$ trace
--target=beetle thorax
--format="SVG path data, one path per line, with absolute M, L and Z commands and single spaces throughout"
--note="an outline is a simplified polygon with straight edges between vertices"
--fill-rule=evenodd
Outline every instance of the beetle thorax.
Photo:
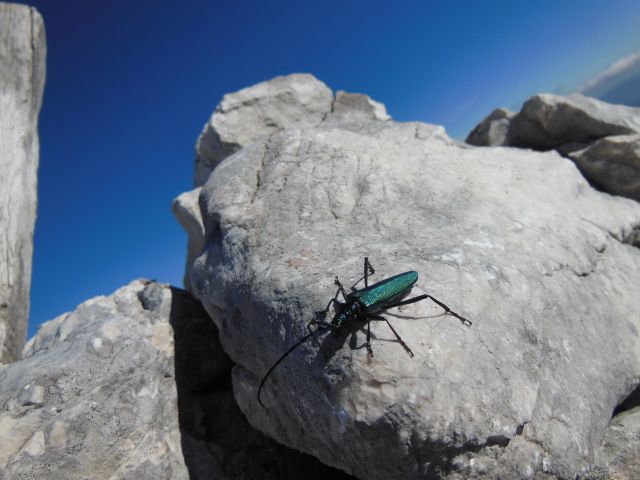
M 361 305 L 356 301 L 352 301 L 347 303 L 342 307 L 341 311 L 336 314 L 333 319 L 331 323 L 332 329 L 336 330 L 340 328 L 343 324 L 355 321 L 359 319 L 361 312 Z

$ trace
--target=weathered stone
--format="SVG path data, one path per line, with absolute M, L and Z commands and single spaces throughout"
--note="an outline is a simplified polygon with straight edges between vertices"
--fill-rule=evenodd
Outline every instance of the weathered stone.
M 347 128 L 357 128 L 360 124 L 375 121 L 385 121 L 390 119 L 383 104 L 372 99 L 366 95 L 337 91 L 334 100 L 332 91 L 322 82 L 307 74 L 293 74 L 272 79 L 230 94 L 225 95 L 201 133 L 196 146 L 195 185 L 202 186 L 211 172 L 223 159 L 260 138 L 288 128 L 297 128 L 322 124 L 340 124 Z M 175 215 L 189 236 L 188 245 L 187 265 L 184 280 L 185 288 L 190 289 L 190 269 L 194 259 L 201 252 L 203 236 L 202 220 L 198 210 L 197 199 L 200 189 L 185 192 L 174 200 L 173 209 Z
M 17 360 L 24 343 L 27 329 L 34 229 L 37 199 L 37 174 L 39 155 L 37 123 L 44 88 L 46 47 L 43 21 L 39 13 L 33 8 L 22 5 L 0 3 L 0 231 L 0 250 L 3 254 L 0 264 L 0 363 Z
M 98 297 L 84 303 L 74 312 L 63 315 L 43 325 L 36 336 L 25 346 L 24 359 L 7 366 L 0 371 L 0 475 L 7 479 L 30 478 L 65 479 L 110 478 L 189 478 L 181 450 L 174 373 L 174 340 L 169 318 L 179 308 L 170 288 L 146 281 L 136 281 L 107 297 Z
M 501 115 L 504 110 L 499 109 L 480 123 L 467 138 L 468 143 L 479 146 L 492 146 L 499 145 L 546 150 L 557 148 L 570 143 L 588 143 L 608 136 L 640 133 L 640 108 L 614 105 L 578 94 L 563 96 L 548 94 L 540 94 L 532 97 L 524 103 L 520 112 L 515 115 Z M 500 129 L 505 130 L 504 119 L 508 120 L 507 134 L 494 136 L 478 135 L 478 129 L 481 133 L 487 129 L 486 125 L 502 121 Z
M 331 114 L 331 119 L 336 121 L 349 122 L 385 121 L 392 119 L 387 113 L 386 108 L 382 103 L 375 101 L 366 95 L 337 91 L 336 94 Z
M 201 192 L 206 243 L 192 270 L 192 286 L 219 327 L 222 345 L 236 363 L 233 374 L 235 398 L 252 424 L 284 444 L 309 453 L 360 478 L 571 478 L 590 470 L 615 406 L 633 390 L 640 375 L 639 300 L 635 286 L 640 284 L 640 252 L 636 247 L 640 230 L 640 206 L 629 200 L 606 196 L 592 189 L 569 161 L 556 154 L 496 148 L 478 149 L 456 145 L 439 128 L 415 123 L 375 122 L 345 129 L 327 127 L 288 130 L 249 145 L 219 165 Z M 386 315 L 416 355 L 409 359 L 384 322 L 372 322 L 374 358 L 367 356 L 361 324 L 335 338 L 324 334 L 304 344 L 286 359 L 268 380 L 262 395 L 268 410 L 260 408 L 255 394 L 261 378 L 280 355 L 307 331 L 305 326 L 335 293 L 332 278 L 338 275 L 347 286 L 360 277 L 365 254 L 376 268 L 376 279 L 413 269 L 421 275 L 413 294 L 428 292 L 474 322 L 469 329 L 426 300 Z
M 466 142 L 473 145 L 486 146 L 506 145 L 508 136 L 510 122 L 516 114 L 507 110 L 502 108 L 498 108 L 480 122 L 468 136 Z
M 172 208 L 174 215 L 185 230 L 188 236 L 187 257 L 184 280 L 183 282 L 186 289 L 191 291 L 190 278 L 191 266 L 196 258 L 201 252 L 204 242 L 204 229 L 198 202 L 198 197 L 202 188 L 197 188 L 191 191 L 183 193 L 176 198 L 173 203 Z
M 319 124 L 331 110 L 333 98 L 331 90 L 322 82 L 307 74 L 294 74 L 275 78 L 224 96 L 197 141 L 194 183 L 196 187 L 201 186 L 218 163 L 231 154 L 247 145 L 259 137 L 273 133 L 285 128 L 296 126 L 310 126 Z
M 235 402 L 232 390 L 230 364 L 213 361 L 221 352 L 217 329 L 208 317 L 203 321 L 203 313 L 183 311 L 172 323 L 174 327 L 176 354 L 176 376 L 183 451 L 191 480 L 205 480 L 223 478 L 234 480 L 264 479 L 273 480 L 302 478 L 311 480 L 336 479 L 350 479 L 348 475 L 324 465 L 312 457 L 280 445 L 251 427 Z M 198 304 L 200 312 L 203 308 Z
M 529 99 L 517 115 L 499 108 L 477 125 L 466 139 L 467 143 L 479 146 L 495 146 L 500 145 L 543 150 L 555 149 L 575 162 L 580 170 L 591 183 L 606 192 L 640 200 L 640 177 L 638 157 L 638 135 L 640 131 L 640 108 L 610 104 L 578 94 L 563 96 L 540 94 Z
M 588 142 L 611 135 L 622 135 L 640 132 L 640 108 L 613 105 L 578 94 L 572 94 L 565 97 L 547 94 L 541 94 L 533 97 L 524 103 L 520 113 L 512 119 L 513 124 L 509 130 L 509 145 L 544 150 L 555 148 L 567 143 L 578 142 Z
M 585 478 L 589 480 L 632 480 L 640 478 L 640 408 L 635 408 L 614 417 L 610 426 L 605 435 L 602 445 L 597 454 L 596 466 Z
M 198 301 L 186 291 L 139 279 L 108 297 L 99 297 L 85 302 L 76 310 L 43 325 L 36 336 L 25 346 L 24 359 L 0 369 L 0 478 L 9 480 L 27 478 L 66 479 L 104 478 L 135 478 L 208 480 L 212 478 L 233 480 L 298 478 L 321 479 L 326 478 L 349 479 L 347 475 L 323 465 L 314 458 L 279 445 L 250 426 L 235 403 L 231 387 L 231 361 L 221 348 L 216 327 Z
M 635 135 L 613 136 L 604 138 L 583 149 L 571 152 L 568 154 L 575 162 L 587 179 L 604 191 L 634 199 L 640 202 L 640 134 Z

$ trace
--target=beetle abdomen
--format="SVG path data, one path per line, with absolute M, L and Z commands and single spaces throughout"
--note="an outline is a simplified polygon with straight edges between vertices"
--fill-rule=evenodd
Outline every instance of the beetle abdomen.
M 417 272 L 413 271 L 408 271 L 389 278 L 365 288 L 352 293 L 348 296 L 358 300 L 361 305 L 369 312 L 381 308 L 385 305 L 409 292 L 411 288 L 416 282 L 418 278 Z

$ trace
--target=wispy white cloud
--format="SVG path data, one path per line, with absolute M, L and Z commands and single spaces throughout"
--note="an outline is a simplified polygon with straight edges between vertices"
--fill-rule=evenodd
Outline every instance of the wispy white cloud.
M 633 68 L 640 64 L 640 51 L 626 56 L 618 60 L 601 73 L 575 90 L 580 93 L 588 93 L 610 82 L 616 78 L 624 74 Z

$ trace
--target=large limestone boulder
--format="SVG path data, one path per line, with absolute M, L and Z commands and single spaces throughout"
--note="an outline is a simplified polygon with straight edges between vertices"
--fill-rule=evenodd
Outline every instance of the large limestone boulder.
M 27 329 L 34 229 L 37 200 L 37 173 L 39 157 L 39 144 L 37 130 L 37 122 L 44 88 L 46 47 L 43 20 L 35 9 L 23 5 L 0 3 L 0 206 L 0 250 L 3 254 L 0 263 L 0 363 L 17 360 L 24 343 Z
M 478 146 L 510 146 L 540 150 L 554 149 L 576 162 L 580 170 L 591 183 L 604 191 L 640 201 L 640 164 L 637 153 L 638 135 L 640 131 L 640 108 L 614 105 L 578 94 L 564 96 L 541 94 L 532 97 L 524 103 L 518 114 L 502 109 L 498 109 L 481 121 L 467 137 L 467 143 Z
M 384 105 L 371 99 L 366 95 L 338 91 L 335 95 L 323 82 L 308 74 L 291 74 L 286 76 L 280 76 L 226 95 L 219 104 L 206 124 L 196 143 L 196 156 L 194 178 L 196 188 L 204 184 L 212 171 L 223 159 L 261 137 L 289 128 L 315 126 L 325 121 L 336 120 L 343 122 L 359 122 L 373 120 L 390 120 Z
M 31 478 L 64 479 L 109 478 L 189 478 L 181 450 L 174 368 L 174 340 L 169 318 L 175 307 L 170 289 L 148 281 L 136 281 L 107 297 L 97 297 L 82 304 L 76 310 L 43 325 L 36 336 L 25 346 L 24 359 L 0 369 L 0 470 L 6 479 Z
M 218 163 L 228 156 L 261 136 L 270 134 L 294 125 L 305 126 L 316 125 L 322 121 L 331 110 L 333 95 L 330 89 L 322 82 L 307 74 L 293 74 L 275 78 L 224 96 L 201 133 L 196 145 L 196 161 L 194 179 L 195 186 L 201 186 Z
M 630 200 L 608 196 L 591 189 L 572 163 L 554 152 L 542 153 L 499 148 L 470 148 L 451 141 L 440 127 L 416 123 L 399 124 L 390 121 L 286 130 L 248 145 L 218 165 L 201 192 L 205 245 L 192 270 L 192 287 L 220 329 L 222 345 L 234 361 L 233 380 L 235 397 L 251 424 L 281 442 L 364 479 L 485 478 L 570 478 L 591 471 L 615 407 L 635 388 L 640 377 L 640 300 L 636 287 L 640 282 L 640 205 Z M 388 312 L 387 318 L 416 355 L 410 359 L 385 322 L 371 322 L 373 358 L 361 347 L 366 337 L 361 324 L 342 329 L 340 335 L 323 334 L 303 344 L 280 365 L 264 385 L 264 410 L 257 401 L 257 388 L 263 376 L 284 351 L 307 332 L 307 325 L 335 293 L 334 276 L 348 286 L 360 277 L 365 254 L 376 268 L 375 280 L 412 269 L 421 275 L 412 294 L 429 293 L 474 322 L 470 329 L 428 300 Z
M 602 190 L 613 194 L 635 199 L 640 201 L 640 134 L 633 135 L 622 135 L 605 137 L 593 143 L 587 147 L 570 152 L 569 155 L 587 178 Z
M 0 368 L 0 478 L 10 480 L 27 478 L 50 479 L 155 479 L 226 480 L 304 478 L 315 480 L 326 478 L 349 479 L 347 475 L 327 467 L 311 457 L 279 445 L 250 426 L 234 401 L 231 386 L 231 362 L 220 346 L 217 329 L 198 301 L 186 291 L 145 280 L 136 280 L 107 297 L 97 297 L 82 304 L 76 310 L 44 324 L 26 346 L 22 360 Z
M 187 258 L 184 281 L 185 288 L 191 291 L 190 278 L 191 266 L 196 257 L 201 253 L 204 237 L 201 215 L 197 203 L 201 188 L 211 173 L 222 160 L 258 139 L 288 128 L 297 128 L 322 124 L 357 125 L 364 122 L 385 121 L 390 119 L 383 104 L 361 94 L 338 91 L 334 94 L 325 84 L 309 74 L 293 74 L 275 78 L 224 96 L 204 128 L 197 141 L 194 181 L 197 188 L 189 192 L 184 192 L 174 200 L 172 208 L 175 216 L 188 234 Z

